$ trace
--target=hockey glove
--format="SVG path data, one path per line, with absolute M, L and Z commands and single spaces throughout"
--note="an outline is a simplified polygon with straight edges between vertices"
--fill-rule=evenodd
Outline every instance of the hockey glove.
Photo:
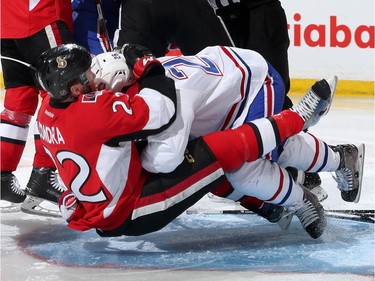
M 75 211 L 77 206 L 77 199 L 75 195 L 71 192 L 64 192 L 60 197 L 59 203 L 59 207 L 63 218 L 69 223 L 70 222 L 70 218 Z
M 130 44 L 126 43 L 122 48 L 122 54 L 124 55 L 126 62 L 130 69 L 132 69 L 135 79 L 138 80 L 146 76 L 148 76 L 160 74 L 164 75 L 165 73 L 164 67 L 161 64 L 151 52 L 146 48 L 140 45 L 134 44 Z

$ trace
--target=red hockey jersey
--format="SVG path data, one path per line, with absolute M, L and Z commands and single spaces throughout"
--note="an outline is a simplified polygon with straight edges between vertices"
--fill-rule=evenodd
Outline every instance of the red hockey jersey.
M 174 104 L 170 99 L 154 90 L 146 88 L 140 91 L 138 95 L 131 97 L 125 94 L 106 91 L 83 95 L 79 97 L 78 101 L 68 104 L 66 108 L 59 108 L 50 104 L 49 97 L 44 99 L 38 114 L 38 127 L 41 139 L 48 153 L 53 159 L 59 171 L 62 181 L 77 198 L 79 202 L 75 212 L 70 218 L 69 227 L 82 231 L 94 228 L 105 230 L 110 230 L 120 226 L 133 210 L 134 204 L 139 196 L 147 174 L 142 168 L 138 153 L 133 140 L 139 138 L 144 137 L 146 132 L 158 129 L 169 122 L 175 113 Z
M 72 15 L 71 0 L 31 0 L 27 1 L 23 0 L 22 1 L 2 0 L 1 3 L 1 38 L 8 39 L 26 38 L 36 33 L 51 23 L 58 20 L 66 22 L 72 31 Z

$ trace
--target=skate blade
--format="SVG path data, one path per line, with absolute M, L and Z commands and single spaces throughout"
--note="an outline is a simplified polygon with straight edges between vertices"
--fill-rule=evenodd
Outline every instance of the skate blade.
M 314 126 L 319 122 L 321 118 L 328 114 L 330 110 L 333 100 L 337 84 L 338 79 L 336 75 L 327 79 L 324 80 L 329 84 L 331 94 L 329 99 L 327 100 L 320 99 L 320 100 L 315 110 L 317 112 L 316 116 L 311 118 L 309 122 L 305 123 L 304 127 L 308 128 Z
M 318 198 L 319 202 L 322 202 L 328 198 L 328 194 L 321 186 L 317 186 L 311 189 L 308 189 Z
M 281 218 L 277 223 L 280 227 L 282 230 L 287 230 L 289 227 L 293 218 L 293 213 L 288 210 L 289 209 L 284 209 L 283 213 Z
M 329 111 L 332 104 L 332 103 L 336 89 L 338 80 L 338 78 L 337 76 L 333 76 L 327 79 L 326 80 L 330 87 L 331 95 L 329 104 L 327 108 L 324 112 L 321 113 L 320 117 L 322 117 L 328 114 Z
M 363 174 L 364 165 L 365 153 L 365 144 L 361 143 L 363 144 L 361 144 L 357 146 L 358 150 L 358 159 L 359 157 L 358 166 L 358 179 L 359 183 L 358 192 L 356 197 L 354 201 L 352 202 L 357 203 L 358 203 L 360 199 L 361 193 L 362 184 Z
M 31 196 L 27 196 L 27 197 L 21 206 L 21 211 L 28 214 L 37 215 L 41 216 L 58 218 L 62 217 L 61 214 L 60 210 L 58 209 L 57 205 L 49 201 L 39 198 Z
M 0 200 L 0 213 L 10 213 L 19 212 L 21 207 L 21 203 L 14 203 L 4 200 Z

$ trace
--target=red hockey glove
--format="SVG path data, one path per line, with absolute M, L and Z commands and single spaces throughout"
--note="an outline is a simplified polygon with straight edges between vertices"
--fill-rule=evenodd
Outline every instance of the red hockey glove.
M 59 205 L 60 210 L 63 218 L 69 223 L 70 222 L 70 218 L 76 209 L 77 205 L 77 201 L 78 202 L 76 197 L 72 192 L 68 191 L 66 191 L 60 196 Z
M 135 44 L 125 44 L 122 48 L 122 54 L 124 55 L 127 65 L 128 63 L 129 68 L 133 70 L 134 76 L 137 80 L 147 75 L 165 74 L 164 68 L 161 64 L 151 52 L 146 48 L 142 46 Z

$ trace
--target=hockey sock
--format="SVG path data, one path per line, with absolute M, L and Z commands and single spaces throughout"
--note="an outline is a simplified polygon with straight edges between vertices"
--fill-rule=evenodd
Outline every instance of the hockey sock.
M 15 171 L 19 163 L 26 144 L 29 128 L 29 124 L 37 108 L 38 102 L 38 96 L 39 90 L 34 86 L 23 86 L 19 87 L 6 89 L 4 101 L 4 109 L 1 113 L 1 122 L 0 126 L 1 136 L 1 171 Z
M 297 135 L 287 140 L 283 146 L 283 149 L 277 161 L 282 167 L 293 167 L 299 170 L 314 173 L 323 171 L 326 172 L 333 172 L 338 169 L 340 161 L 340 156 L 333 151 L 329 145 L 309 132 L 302 132 Z M 296 176 L 299 173 L 295 172 Z
M 225 198 L 231 194 L 234 190 L 232 186 L 231 185 L 228 180 L 225 180 L 222 182 L 216 187 L 212 190 L 211 189 L 211 193 L 215 195 L 220 197 Z
M 17 112 L 6 109 L 4 109 L 1 114 L 1 121 L 0 125 L 1 131 L 1 171 L 15 171 L 18 165 L 25 147 L 28 133 L 29 129 L 29 123 L 32 117 L 32 116 L 21 112 Z
M 295 112 L 291 110 L 285 110 L 280 113 L 276 115 L 274 115 L 267 119 L 272 119 L 276 122 L 278 131 L 279 131 L 281 142 L 282 142 L 287 138 L 291 136 L 295 135 L 302 131 L 302 129 L 304 125 L 304 121 L 302 117 L 298 114 Z M 271 150 L 266 152 L 268 153 L 274 148 L 271 148 Z
M 253 210 L 253 211 L 260 208 L 264 203 L 265 202 L 255 197 L 249 196 L 245 196 L 239 200 L 239 201 L 241 205 L 249 210 Z
M 230 171 L 239 168 L 245 162 L 251 162 L 271 151 L 288 137 L 297 134 L 302 130 L 304 123 L 303 119 L 296 113 L 290 110 L 286 110 L 278 114 L 268 118 L 262 118 L 243 125 L 235 129 L 211 133 L 203 137 L 204 140 L 211 150 L 225 171 Z
M 33 167 L 37 167 L 50 168 L 53 170 L 57 169 L 56 168 L 54 163 L 50 157 L 49 157 L 44 148 L 40 139 L 40 136 L 38 135 L 34 135 L 35 153 L 33 163 Z

